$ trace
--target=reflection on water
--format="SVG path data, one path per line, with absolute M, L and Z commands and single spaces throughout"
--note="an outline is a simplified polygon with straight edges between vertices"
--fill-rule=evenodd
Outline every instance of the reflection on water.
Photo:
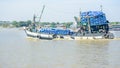
M 77 41 L 69 40 L 41 40 L 29 38 L 26 38 L 24 31 L 16 29 L 3 29 L 0 33 L 0 68 L 120 68 L 120 44 L 119 40 L 81 40 Z

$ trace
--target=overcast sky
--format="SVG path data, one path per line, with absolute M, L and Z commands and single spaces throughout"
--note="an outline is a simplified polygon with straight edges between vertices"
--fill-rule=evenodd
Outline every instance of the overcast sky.
M 120 7 L 119 9 L 120 0 L 0 0 L 0 20 L 3 21 L 14 21 L 12 20 L 21 21 L 32 20 L 33 14 L 35 14 L 39 16 L 42 10 L 43 5 L 45 5 L 46 6 L 42 17 L 41 21 L 52 22 L 62 22 L 73 21 L 74 23 L 74 16 L 79 16 L 80 9 L 82 12 L 87 11 L 99 11 L 100 9 L 100 5 L 104 6 L 103 7 L 103 12 L 106 13 L 106 16 L 109 21 L 119 21 L 120 23 Z

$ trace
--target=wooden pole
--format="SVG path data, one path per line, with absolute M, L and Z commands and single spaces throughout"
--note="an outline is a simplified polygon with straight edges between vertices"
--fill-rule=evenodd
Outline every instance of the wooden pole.
M 91 29 L 90 22 L 90 18 L 91 17 L 87 16 L 88 25 L 88 29 L 89 33 L 91 33 Z

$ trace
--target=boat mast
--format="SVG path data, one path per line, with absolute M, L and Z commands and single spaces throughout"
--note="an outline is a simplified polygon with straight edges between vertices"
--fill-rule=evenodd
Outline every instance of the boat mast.
M 90 34 L 91 32 L 90 21 L 90 16 L 87 16 L 88 26 L 88 30 Z
M 89 16 L 87 12 L 87 16 L 86 16 L 88 24 L 88 30 L 90 34 L 91 32 L 91 28 L 90 21 L 90 17 L 91 17 L 93 16 Z
M 40 25 L 41 19 L 45 6 L 44 4 L 43 7 L 43 8 L 40 15 L 39 21 L 39 25 Z

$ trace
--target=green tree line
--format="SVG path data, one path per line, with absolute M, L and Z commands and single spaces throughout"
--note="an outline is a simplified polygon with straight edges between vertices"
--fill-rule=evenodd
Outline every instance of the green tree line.
M 120 25 L 120 22 L 110 22 L 110 25 Z
M 5 27 L 11 27 L 9 26 L 14 27 L 21 27 L 26 26 L 27 28 L 30 24 L 31 26 L 31 23 L 34 23 L 30 20 L 26 20 L 28 21 L 16 21 L 8 22 L 4 22 L 4 21 L 0 23 L 0 26 Z M 35 22 L 36 25 L 39 25 L 43 27 L 44 26 L 48 25 L 53 28 L 57 27 L 57 25 L 62 25 L 68 28 L 70 28 L 70 26 L 74 23 L 72 22 L 42 22 L 38 23 L 40 22 Z
M 14 27 L 21 27 L 26 26 L 26 27 L 30 25 L 30 24 L 33 22 L 29 20 L 27 21 L 22 21 L 16 22 L 18 21 L 13 21 L 12 24 Z
M 32 21 L 30 20 L 26 20 L 28 21 L 11 21 L 13 22 L 5 21 L 0 21 L 0 26 L 5 27 L 21 27 L 26 26 L 27 28 L 30 24 L 31 26 Z M 66 27 L 66 28 L 70 28 L 70 26 L 74 23 L 72 22 L 42 22 L 38 23 L 40 22 L 36 22 L 35 21 L 36 25 L 44 26 L 48 25 L 53 28 L 57 27 L 57 25 L 62 25 Z M 120 25 L 120 22 L 111 22 L 108 24 L 113 25 Z M 78 23 L 78 25 L 79 25 L 79 24 Z

